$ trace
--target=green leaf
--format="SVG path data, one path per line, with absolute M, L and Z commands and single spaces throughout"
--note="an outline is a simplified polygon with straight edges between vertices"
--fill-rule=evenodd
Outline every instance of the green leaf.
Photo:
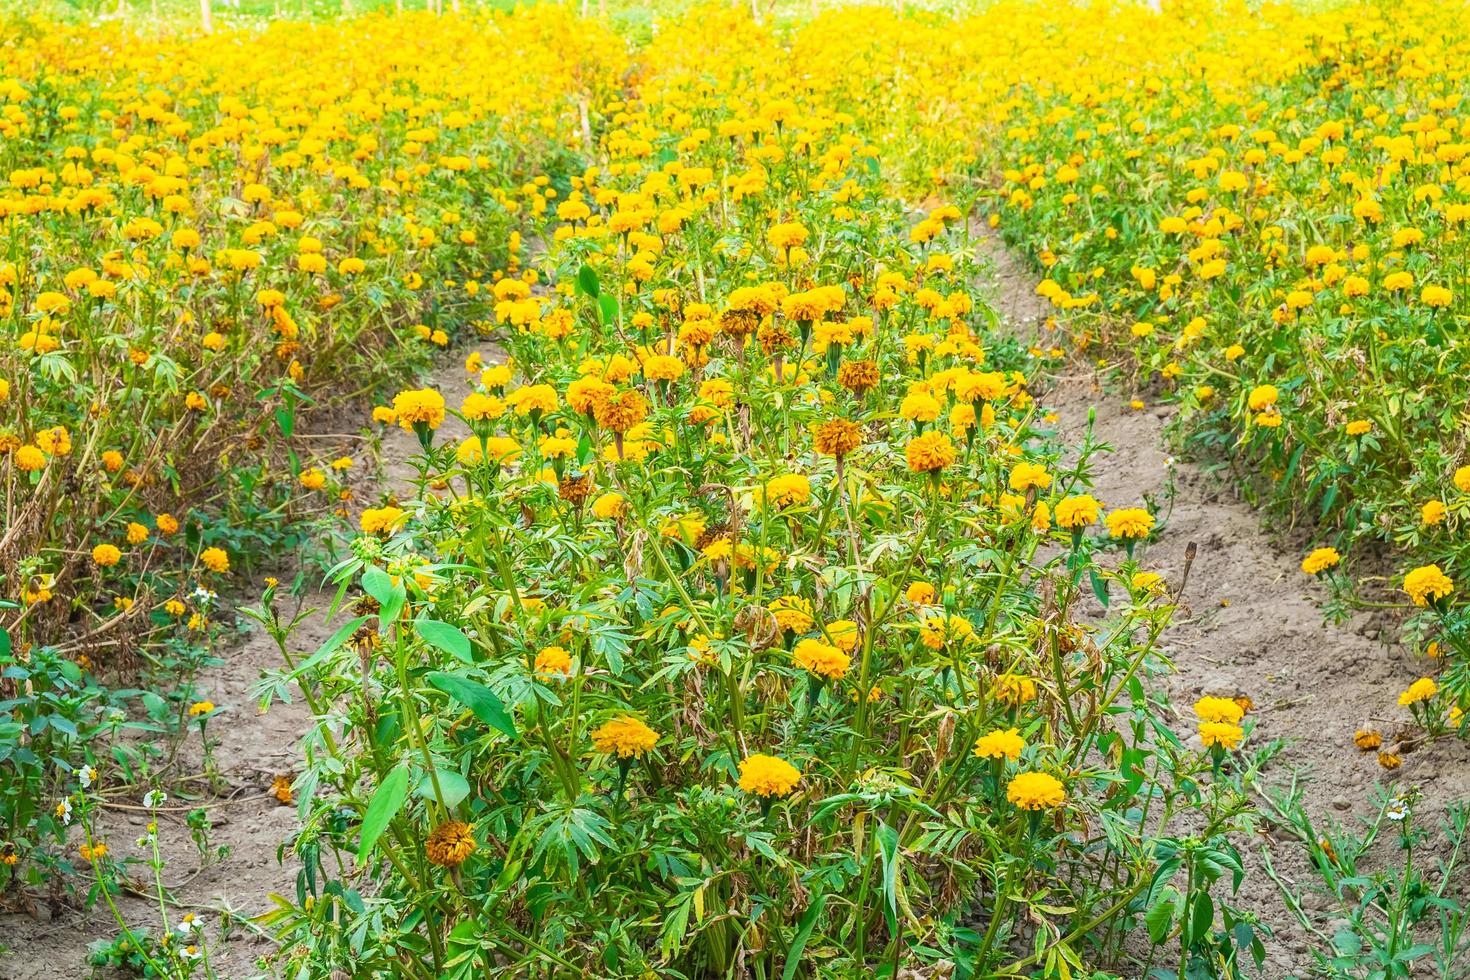
M 618 317 L 619 305 L 616 297 L 609 295 L 598 296 L 598 304 L 597 309 L 600 323 L 604 325 L 616 321 Z
M 577 287 L 582 293 L 596 300 L 600 295 L 600 285 L 596 272 L 588 265 L 584 264 L 580 269 L 577 276 Z
M 364 572 L 362 578 L 364 590 L 380 603 L 379 617 L 381 626 L 385 628 L 396 619 L 406 600 L 406 592 L 402 582 L 394 583 L 392 577 L 376 566 L 369 566 Z
M 314 667 L 337 649 L 350 636 L 360 627 L 368 621 L 369 616 L 359 616 L 345 623 L 306 660 L 301 662 L 291 673 L 287 679 L 295 679 L 299 677 L 306 671 Z
M 431 645 L 450 654 L 465 663 L 472 663 L 470 640 L 462 631 L 450 624 L 435 620 L 420 619 L 415 621 L 414 627 L 419 636 Z
M 405 763 L 400 763 L 380 784 L 370 803 L 362 823 L 359 849 L 357 855 L 359 861 L 363 860 L 371 851 L 391 820 L 398 814 L 408 795 L 409 769 Z
M 512 717 L 501 700 L 486 686 L 461 675 L 438 671 L 425 674 L 425 679 L 433 686 L 468 707 L 477 718 L 511 738 L 516 738 L 518 734 Z
M 1168 894 L 1160 902 L 1151 908 L 1145 917 L 1145 921 L 1151 942 L 1155 945 L 1159 945 L 1164 942 L 1172 928 L 1176 910 L 1173 894 Z
M 12 640 L 10 634 L 4 628 L 0 628 L 0 658 L 9 657 L 12 650 Z
M 415 791 L 416 795 L 426 800 L 436 800 L 434 779 L 437 775 L 439 790 L 443 797 L 442 801 L 445 806 L 452 809 L 465 799 L 470 794 L 470 784 L 458 771 L 440 768 L 433 775 L 425 774 Z
M 876 839 L 880 848 L 882 859 L 883 884 L 885 899 L 884 913 L 891 934 L 897 935 L 898 899 L 897 892 L 898 884 L 899 836 L 897 830 L 880 821 L 876 833 Z
M 1095 595 L 1102 606 L 1106 609 L 1110 606 L 1110 598 L 1107 583 L 1093 568 L 1088 568 L 1091 585 Z
M 803 916 L 786 957 L 781 980 L 793 980 L 800 966 L 802 954 L 828 899 L 828 895 L 824 893 L 816 897 Z

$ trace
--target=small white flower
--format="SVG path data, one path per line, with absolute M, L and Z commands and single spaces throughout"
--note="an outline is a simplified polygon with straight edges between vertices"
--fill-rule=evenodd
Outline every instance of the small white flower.
M 176 931 L 181 935 L 186 935 L 203 927 L 203 923 L 201 919 L 193 913 L 187 913 L 181 919 L 176 927 Z
M 143 806 L 150 808 L 155 808 L 162 805 L 167 799 L 167 794 L 159 790 L 150 790 L 143 796 Z
M 1397 822 L 1403 821 L 1408 816 L 1409 810 L 1408 802 L 1401 798 L 1392 801 L 1386 809 L 1386 816 L 1391 820 Z
M 200 958 L 201 954 L 197 946 L 191 944 L 184 948 L 181 955 L 186 959 L 191 960 L 196 960 Z
M 94 766 L 84 765 L 75 771 L 75 775 L 79 778 L 82 788 L 89 788 L 97 776 L 97 771 Z
M 55 811 L 56 815 L 64 825 L 70 825 L 72 818 L 72 806 L 69 799 L 63 799 L 57 806 Z

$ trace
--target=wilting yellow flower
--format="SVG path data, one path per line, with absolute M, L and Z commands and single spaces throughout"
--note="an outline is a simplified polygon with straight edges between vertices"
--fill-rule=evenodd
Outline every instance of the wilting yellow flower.
M 472 825 L 456 820 L 451 820 L 440 824 L 432 831 L 425 843 L 425 854 L 430 862 L 441 867 L 454 868 L 462 864 L 477 848 L 473 835 Z
M 1014 805 L 1023 810 L 1033 810 L 1054 809 L 1063 805 L 1067 799 L 1064 785 L 1052 775 L 1042 772 L 1022 772 L 1013 777 L 1007 785 L 1007 799 Z
M 992 731 L 978 738 L 973 751 L 976 757 L 994 759 L 1007 758 L 1013 761 L 1018 761 L 1021 753 L 1026 747 L 1026 742 L 1019 734 L 1019 729 L 1013 728 Z
M 1353 740 L 1356 747 L 1364 751 L 1371 751 L 1379 749 L 1383 743 L 1383 739 L 1381 733 L 1375 730 L 1357 730 L 1353 736 Z
M 1423 607 L 1440 600 L 1454 591 L 1454 583 L 1440 568 L 1436 563 L 1413 569 L 1405 575 L 1403 588 L 1416 605 Z
M 651 751 L 659 740 L 659 734 L 632 715 L 610 720 L 592 733 L 593 745 L 599 752 L 616 755 L 619 759 L 638 758 Z
M 742 760 L 739 765 L 740 774 L 739 787 L 746 792 L 766 798 L 787 796 L 794 790 L 801 780 L 801 772 L 781 758 L 756 752 Z
M 997 675 L 994 685 L 994 693 L 997 698 L 1008 705 L 1016 706 L 1036 700 L 1037 692 L 1035 681 L 1031 677 L 1009 673 Z
M 1429 701 L 1438 693 L 1439 688 L 1435 680 L 1429 677 L 1424 677 L 1415 681 L 1404 691 L 1399 695 L 1398 702 L 1400 706 L 1408 706 Z
M 1321 547 L 1314 550 L 1302 560 L 1301 567 L 1305 573 L 1315 575 L 1319 574 L 1337 565 L 1341 559 L 1339 552 L 1333 547 Z
M 861 444 L 861 430 L 857 424 L 842 418 L 835 418 L 822 422 L 817 428 L 814 435 L 814 446 L 817 452 L 821 454 L 841 458 L 850 453 Z

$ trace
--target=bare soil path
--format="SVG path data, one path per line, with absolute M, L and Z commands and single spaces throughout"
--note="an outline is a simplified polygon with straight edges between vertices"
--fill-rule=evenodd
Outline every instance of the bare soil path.
M 170 863 L 163 877 L 179 907 L 174 919 L 189 909 L 215 923 L 224 909 L 242 920 L 272 910 L 271 894 L 294 895 L 298 863 L 288 855 L 282 864 L 276 854 L 298 827 L 295 806 L 283 806 L 268 793 L 275 776 L 300 774 L 299 740 L 312 725 L 311 715 L 302 699 L 258 712 L 250 691 L 265 671 L 283 667 L 275 642 L 254 624 L 242 642 L 219 653 L 226 663 L 203 673 L 197 684 L 202 694 L 226 709 L 209 728 L 217 765 L 228 788 L 210 801 L 170 800 L 158 833 Z M 0 943 L 10 951 L 0 955 L 0 980 L 74 980 L 92 975 L 87 958 L 89 944 L 120 933 L 108 909 L 100 904 L 91 910 L 49 909 L 42 903 L 35 916 L 0 915 Z M 388 496 L 409 491 L 414 473 L 406 461 L 419 449 L 414 435 L 395 427 L 382 436 L 379 475 L 355 487 L 356 508 L 375 506 Z M 211 926 L 211 962 L 221 977 L 244 978 L 275 975 L 276 971 L 256 964 L 275 944 L 245 923 L 229 929 L 224 943 Z M 327 619 L 336 590 L 309 588 L 301 598 L 301 608 L 315 610 L 294 632 L 290 648 L 298 660 L 314 652 L 351 614 L 346 611 Z M 456 407 L 472 389 L 473 377 L 464 370 L 464 358 L 477 351 L 487 365 L 503 360 L 503 352 L 488 342 L 476 343 L 445 357 L 423 384 L 439 389 L 449 407 Z M 148 818 L 140 810 L 120 809 L 107 812 L 104 837 L 114 852 L 142 857 L 134 845 Z M 196 872 L 200 864 L 184 819 L 187 811 L 199 805 L 209 806 L 211 847 L 228 846 L 229 856 Z M 157 903 L 122 895 L 118 905 L 131 925 L 159 934 Z M 470 432 L 452 415 L 440 430 L 438 440 L 458 442 Z M 283 558 L 278 567 L 263 570 L 288 583 L 296 572 L 291 561 Z M 261 582 L 242 586 L 242 595 L 227 598 L 248 603 Z M 288 620 L 296 601 L 283 596 L 277 603 Z M 199 754 L 199 737 L 195 732 L 183 751 Z M 142 865 L 133 873 L 146 878 L 150 870 Z
M 1371 813 L 1374 784 L 1416 785 L 1424 792 L 1420 812 L 1436 819 L 1446 802 L 1470 799 L 1470 744 L 1447 738 L 1403 755 L 1403 767 L 1390 775 L 1379 767 L 1375 754 L 1358 752 L 1351 739 L 1359 727 L 1381 729 L 1388 749 L 1409 715 L 1394 705 L 1397 693 L 1431 668 L 1400 645 L 1369 638 L 1376 632 L 1366 615 L 1340 627 L 1324 623 L 1317 584 L 1300 571 L 1298 550 L 1264 531 L 1260 514 L 1235 497 L 1231 488 L 1191 463 L 1171 459 L 1164 430 L 1173 412 L 1166 406 L 1131 408 L 1132 395 L 1108 390 L 1079 358 L 1039 396 L 1044 407 L 1057 414 L 1063 443 L 1080 443 L 1093 410 L 1095 437 L 1113 450 L 1095 458 L 1095 495 L 1109 508 L 1147 505 L 1161 520 L 1159 539 L 1139 554 L 1144 565 L 1177 587 L 1190 542 L 1199 547 L 1174 624 L 1163 636 L 1163 648 L 1177 670 L 1166 682 L 1184 733 L 1193 728 L 1192 704 L 1200 695 L 1248 696 L 1255 702 L 1253 746 L 1283 738 L 1287 746 L 1267 770 L 1268 781 L 1287 780 L 1294 769 L 1307 780 L 1303 804 L 1316 822 L 1331 818 L 1347 823 Z M 1302 850 L 1284 836 L 1267 832 L 1250 849 L 1247 880 L 1237 903 L 1277 930 L 1262 976 L 1273 979 L 1307 974 L 1311 934 L 1292 922 L 1277 888 L 1264 873 L 1260 851 L 1268 847 L 1273 867 L 1289 882 L 1301 886 L 1314 877 Z M 1038 280 L 996 236 L 980 245 L 995 267 L 993 301 L 1007 326 L 1019 336 L 1052 346 L 1057 337 L 1043 338 L 1052 307 L 1034 291 Z M 1324 897 L 1303 889 L 1301 899 L 1320 928 L 1342 916 Z

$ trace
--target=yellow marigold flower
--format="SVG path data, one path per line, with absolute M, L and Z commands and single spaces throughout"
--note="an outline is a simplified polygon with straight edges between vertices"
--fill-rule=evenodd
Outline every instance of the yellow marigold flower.
M 1235 699 L 1207 696 L 1198 700 L 1193 707 L 1198 718 L 1203 722 L 1238 724 L 1244 716 L 1244 710 Z
M 477 421 L 500 418 L 504 413 L 507 406 L 499 398 L 479 392 L 471 392 L 462 400 L 460 412 L 467 419 Z
M 608 492 L 599 496 L 592 504 L 591 511 L 594 517 L 604 520 L 617 518 L 626 512 L 627 507 L 623 496 L 615 492 Z
M 928 605 L 933 603 L 937 597 L 937 593 L 933 585 L 924 581 L 916 580 L 909 584 L 905 593 L 907 600 L 916 605 Z
M 1277 389 L 1274 385 L 1266 384 L 1255 387 L 1248 396 L 1248 408 L 1254 412 L 1263 412 L 1277 404 L 1279 394 Z
M 454 868 L 462 864 L 477 848 L 473 835 L 472 825 L 456 820 L 449 820 L 434 828 L 425 843 L 425 853 L 430 862 L 441 867 Z
M 1102 511 L 1102 504 L 1091 496 L 1086 494 L 1067 497 L 1058 502 L 1053 512 L 1057 526 L 1071 530 L 1079 530 L 1096 522 Z
M 1377 760 L 1380 766 L 1384 769 L 1390 771 L 1398 769 L 1402 764 L 1402 760 L 1399 755 L 1385 751 L 1380 751 L 1377 756 Z
M 775 224 L 768 230 L 767 237 L 768 241 L 773 248 L 782 250 L 791 249 L 804 244 L 809 239 L 809 232 L 802 224 L 793 222 Z
M 807 503 L 811 497 L 811 489 L 810 482 L 806 476 L 799 474 L 785 474 L 773 478 L 764 485 L 762 498 L 767 505 L 778 509 Z
M 792 595 L 778 597 L 767 606 L 768 610 L 774 617 L 782 630 L 797 633 L 807 632 L 814 625 L 811 603 L 803 597 Z
M 921 623 L 921 640 L 928 649 L 939 650 L 949 643 L 963 643 L 974 639 L 974 627 L 966 617 L 939 613 L 925 615 Z
M 228 555 L 223 549 L 216 547 L 211 547 L 204 550 L 200 557 L 205 566 L 211 571 L 218 573 L 229 572 L 230 566 Z
M 653 749 L 659 739 L 659 734 L 641 721 L 630 715 L 608 721 L 591 734 L 596 751 L 616 755 L 619 759 L 638 758 Z
M 1012 761 L 1018 761 L 1021 753 L 1026 748 L 1026 742 L 1019 734 L 1019 730 L 1015 727 L 1003 730 L 997 729 L 978 738 L 972 753 L 977 757 L 992 759 L 1008 758 Z
M 818 453 L 839 458 L 846 456 L 860 445 L 862 439 L 860 426 L 843 418 L 833 418 L 821 423 L 815 431 L 814 446 Z
M 740 775 L 739 786 L 745 792 L 765 798 L 788 796 L 801 781 L 801 772 L 781 758 L 756 752 L 739 763 Z
M 150 531 L 146 526 L 136 522 L 131 522 L 127 525 L 126 532 L 126 537 L 127 543 L 131 546 L 137 546 L 147 541 L 150 535 Z
M 1453 474 L 1453 481 L 1455 485 L 1460 491 L 1470 493 L 1470 465 L 1458 467 Z
M 43 469 L 47 464 L 47 456 L 43 451 L 34 445 L 27 444 L 21 446 L 14 451 L 13 458 L 16 467 L 23 472 L 34 472 Z
M 938 418 L 941 408 L 938 401 L 926 391 L 916 391 L 907 395 L 901 402 L 899 412 L 902 417 L 911 421 L 920 422 L 931 422 Z
M 794 662 L 809 673 L 827 680 L 838 680 L 846 675 L 851 665 L 851 658 L 839 648 L 816 639 L 808 638 L 798 642 L 792 652 Z
M 1067 799 L 1064 785 L 1052 775 L 1042 772 L 1022 772 L 1013 777 L 1007 785 L 1007 799 L 1020 809 L 1036 811 L 1047 809 L 1054 809 L 1063 805 Z
M 857 395 L 861 395 L 877 386 L 879 379 L 879 373 L 876 363 L 870 360 L 845 362 L 838 370 L 838 384 Z
M 289 805 L 293 802 L 292 781 L 290 775 L 277 775 L 273 780 L 269 792 L 282 805 Z
M 918 473 L 938 473 L 954 463 L 957 457 L 957 452 L 949 437 L 942 433 L 930 431 L 917 436 L 908 442 L 906 449 L 907 464 L 911 470 Z
M 99 567 L 109 567 L 117 565 L 121 559 L 122 553 L 120 549 L 113 545 L 104 543 L 94 547 L 91 554 L 93 562 Z
M 1355 437 L 1367 434 L 1372 430 L 1372 422 L 1368 420 L 1352 420 L 1347 423 L 1345 428 L 1346 432 L 1349 436 Z
M 320 490 L 326 485 L 326 474 L 318 468 L 314 467 L 303 471 L 300 475 L 299 480 L 304 488 L 308 490 Z
M 1381 733 L 1375 730 L 1359 730 L 1354 733 L 1353 739 L 1355 746 L 1363 751 L 1373 751 L 1378 749 L 1382 746 L 1383 740 Z
M 1424 525 L 1433 526 L 1442 523 L 1446 515 L 1447 509 L 1445 503 L 1439 500 L 1432 500 L 1425 503 L 1421 509 L 1421 519 Z
M 369 508 L 363 511 L 359 520 L 359 524 L 362 531 L 369 534 L 391 532 L 406 516 L 405 512 L 397 507 L 389 506 L 381 508 Z
M 837 620 L 827 625 L 825 632 L 831 643 L 844 652 L 850 654 L 854 649 L 860 636 L 858 624 L 849 620 Z
M 1429 677 L 1424 677 L 1415 681 L 1404 691 L 1399 695 L 1398 702 L 1400 706 L 1408 706 L 1429 701 L 1438 693 L 1439 688 L 1435 680 Z
M 1106 518 L 1105 522 L 1112 538 L 1133 540 L 1147 537 L 1156 521 L 1144 508 L 1126 508 L 1111 512 Z
M 1450 306 L 1454 296 L 1450 289 L 1442 286 L 1432 284 L 1423 287 L 1420 297 L 1421 301 L 1426 305 L 1433 308 L 1442 309 Z
M 178 531 L 180 526 L 178 520 L 170 514 L 166 513 L 162 513 L 156 516 L 155 524 L 160 532 L 166 535 L 171 535 Z
M 1317 575 L 1336 566 L 1342 560 L 1339 552 L 1334 547 L 1321 547 L 1314 550 L 1302 560 L 1301 567 L 1304 573 Z
M 1232 750 L 1237 747 L 1243 737 L 1243 729 L 1236 724 L 1225 722 L 1202 721 L 1199 726 L 1199 734 L 1205 747 Z
M 413 430 L 415 426 L 423 426 L 430 430 L 435 430 L 443 423 L 445 416 L 445 403 L 442 395 L 434 389 L 427 388 L 418 390 L 406 390 L 396 395 L 393 401 L 392 409 L 399 425 L 406 430 Z
M 569 652 L 560 646 L 548 646 L 539 651 L 534 661 L 534 672 L 540 674 L 556 674 L 569 675 L 571 671 L 571 658 Z
M 1405 575 L 1403 588 L 1417 606 L 1424 607 L 1449 595 L 1454 591 L 1454 583 L 1440 568 L 1436 563 L 1413 569 Z
M 608 396 L 594 406 L 594 415 L 598 425 L 613 432 L 622 434 L 642 422 L 648 411 L 648 403 L 636 389 L 628 389 Z
M 1052 477 L 1043 465 L 1023 461 L 1016 464 L 1009 473 L 1008 486 L 1019 493 L 1024 492 L 1030 488 L 1045 489 L 1051 485 Z
M 188 709 L 189 716 L 196 718 L 210 713 L 214 711 L 216 706 L 212 701 L 203 700 L 192 703 Z
M 506 463 L 521 453 L 521 447 L 513 438 L 502 436 L 493 436 L 485 437 L 471 436 L 462 441 L 456 449 L 456 458 L 463 466 L 473 466 L 483 462 Z

